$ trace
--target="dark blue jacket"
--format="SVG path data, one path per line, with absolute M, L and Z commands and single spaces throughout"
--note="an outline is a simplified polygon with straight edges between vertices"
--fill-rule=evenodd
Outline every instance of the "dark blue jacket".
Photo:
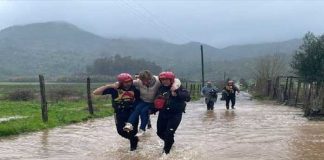
M 174 113 L 181 113 L 185 111 L 186 103 L 190 101 L 191 97 L 190 98 L 190 93 L 181 86 L 175 91 L 177 95 L 176 96 L 172 96 L 170 89 L 172 87 L 168 87 L 162 86 L 158 89 L 157 96 L 155 97 L 162 96 L 166 99 L 166 102 L 164 108 L 159 112 Z

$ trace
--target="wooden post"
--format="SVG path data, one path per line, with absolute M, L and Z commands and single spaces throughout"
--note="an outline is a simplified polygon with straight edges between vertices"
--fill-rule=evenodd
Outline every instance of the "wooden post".
M 298 79 L 297 94 L 296 92 L 295 106 L 297 106 L 299 95 L 299 93 L 301 85 L 301 81 L 299 80 Z
M 224 80 L 223 78 L 224 84 L 225 86 L 227 82 L 226 81 L 226 72 L 224 72 L 224 78 L 223 76 Z
M 91 92 L 90 88 L 91 90 L 90 85 L 90 77 L 88 77 L 87 80 L 87 93 L 88 107 L 89 112 L 92 116 L 94 114 L 92 102 L 91 96 Z
M 43 122 L 48 122 L 48 111 L 46 98 L 45 91 L 45 86 L 44 77 L 43 75 L 39 75 L 40 88 L 41 100 L 41 104 L 42 118 Z
M 305 81 L 303 84 L 303 94 L 304 100 L 305 102 L 305 98 L 307 94 L 307 87 Z
M 292 99 L 291 98 L 291 91 L 293 83 L 292 80 L 294 78 L 290 77 L 289 85 L 288 94 L 288 100 Z
M 316 97 L 319 96 L 320 88 L 321 90 L 321 85 L 322 85 L 320 81 L 318 81 L 317 80 L 316 85 L 315 89 L 316 87 L 315 94 Z
M 276 77 L 275 85 L 273 87 L 273 96 L 272 96 L 274 100 L 276 98 L 277 100 L 278 95 L 278 91 L 279 87 L 280 83 L 279 85 L 280 79 L 279 75 L 278 77 Z
M 309 85 L 309 93 L 308 93 L 305 107 L 304 116 L 309 116 L 310 114 L 311 108 L 310 104 L 311 106 L 310 100 L 311 102 L 312 90 L 313 86 L 312 81 Z
M 271 88 L 271 82 L 273 82 L 269 79 L 268 81 L 267 79 L 267 96 L 270 96 Z
M 196 94 L 198 95 L 198 91 L 199 91 L 200 84 L 197 84 L 197 90 Z
M 286 83 L 284 93 L 284 100 L 287 100 L 288 98 L 287 94 L 288 86 L 288 76 L 286 79 Z

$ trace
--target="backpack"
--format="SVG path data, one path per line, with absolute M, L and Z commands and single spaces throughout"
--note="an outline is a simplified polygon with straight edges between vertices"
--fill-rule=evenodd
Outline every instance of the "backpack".
M 166 92 L 161 95 L 157 96 L 155 100 L 154 101 L 154 107 L 159 110 L 161 110 L 165 107 L 168 97 L 169 99 L 170 93 Z
M 185 99 L 182 99 L 186 102 L 189 102 L 191 99 L 190 92 L 184 88 L 183 89 L 182 87 L 180 92 L 178 92 L 179 96 L 183 97 Z
M 163 109 L 165 107 L 166 99 L 162 96 L 158 96 L 154 101 L 154 107 L 159 110 Z
M 227 93 L 224 89 L 222 92 L 222 96 L 220 100 L 226 100 L 227 94 Z
M 211 89 L 209 92 L 209 95 L 214 98 L 217 98 L 217 91 L 215 89 Z

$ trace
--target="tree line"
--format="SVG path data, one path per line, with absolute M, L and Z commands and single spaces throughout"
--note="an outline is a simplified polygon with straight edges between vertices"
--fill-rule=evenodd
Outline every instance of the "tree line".
M 155 63 L 144 59 L 134 59 L 130 56 L 127 56 L 123 57 L 119 55 L 116 55 L 112 57 L 99 58 L 94 61 L 93 64 L 89 65 L 86 70 L 89 75 L 103 75 L 114 76 L 120 73 L 126 72 L 131 74 L 135 74 L 142 70 L 147 69 L 149 69 L 152 73 L 157 74 L 158 74 L 162 71 L 162 67 L 161 67 Z
M 291 66 L 294 70 L 295 74 L 299 76 L 303 81 L 310 83 L 316 82 L 320 87 L 324 80 L 324 34 L 319 36 L 315 36 L 313 33 L 309 32 L 304 36 L 303 40 L 303 44 L 300 47 L 296 52 L 294 56 L 292 61 Z

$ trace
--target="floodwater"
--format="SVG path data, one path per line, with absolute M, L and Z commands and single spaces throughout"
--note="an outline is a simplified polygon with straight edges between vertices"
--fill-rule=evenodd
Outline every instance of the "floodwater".
M 324 158 L 324 122 L 316 121 L 310 121 L 302 117 L 302 111 L 297 108 L 258 102 L 250 100 L 249 95 L 243 92 L 237 99 L 237 109 L 226 111 L 224 101 L 217 101 L 214 111 L 207 111 L 203 101 L 188 103 L 187 110 L 177 131 L 175 137 L 175 143 L 169 155 L 162 155 L 163 142 L 157 137 L 155 127 L 157 116 L 152 116 L 153 129 L 147 131 L 147 133 L 142 137 L 137 150 L 133 152 L 129 151 L 129 142 L 118 135 L 114 123 L 113 117 L 104 118 L 54 129 L 4 138 L 0 138 L 0 159 L 25 159 L 75 159 L 80 160 L 87 159 L 102 159 L 123 160 L 136 159 L 140 160 L 165 159 L 216 159 L 238 159 L 243 160 L 266 159 L 272 160 L 285 159 L 299 160 L 306 159 L 317 160 Z
M 8 117 L 1 117 L 0 119 L 0 123 L 12 120 L 18 119 L 27 118 L 26 116 L 12 116 Z

